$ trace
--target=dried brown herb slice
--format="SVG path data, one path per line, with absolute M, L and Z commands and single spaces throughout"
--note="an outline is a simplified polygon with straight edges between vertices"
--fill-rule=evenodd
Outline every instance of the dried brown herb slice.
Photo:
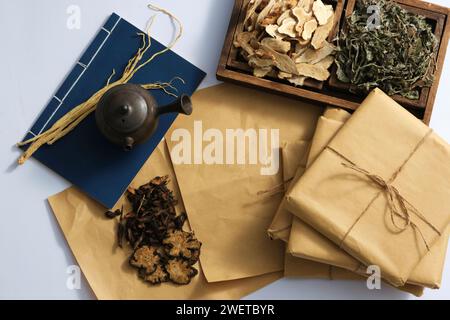
M 105 216 L 110 219 L 113 219 L 121 215 L 122 213 L 123 212 L 119 209 L 118 209 L 114 211 L 109 210 L 111 211 L 109 211 L 105 212 Z
M 195 264 L 199 261 L 200 253 L 200 249 L 196 250 L 192 250 L 191 252 L 192 254 L 190 259 L 186 260 L 190 265 L 194 265 Z
M 180 230 L 172 230 L 168 232 L 167 237 L 163 240 L 163 244 L 168 250 L 168 254 L 173 257 L 182 257 L 190 260 L 193 256 L 193 251 L 199 251 L 201 246 L 201 242 L 196 239 L 192 233 L 187 232 Z
M 166 271 L 163 266 L 159 264 L 160 265 L 157 265 L 156 269 L 152 274 L 148 275 L 147 274 L 144 278 L 145 281 L 155 285 L 165 282 L 169 281 L 169 275 Z
M 171 281 L 177 284 L 184 285 L 189 284 L 192 278 L 197 275 L 198 271 L 194 268 L 185 260 L 179 258 L 175 258 L 168 261 L 165 267 L 169 275 Z
M 117 232 L 118 244 L 120 248 L 124 242 L 135 249 L 129 260 L 130 265 L 138 269 L 138 274 L 141 279 L 153 285 L 171 280 L 165 266 L 171 261 L 172 281 L 181 284 L 188 283 L 191 277 L 196 275 L 197 271 L 191 267 L 199 259 L 201 243 L 190 233 L 181 231 L 183 226 L 187 219 L 186 213 L 176 214 L 175 206 L 177 202 L 172 191 L 167 186 L 169 180 L 168 176 L 157 177 L 136 189 L 132 188 L 128 189 L 127 197 L 131 204 L 133 210 L 123 215 L 123 210 L 104 213 L 111 218 L 115 218 L 119 215 Z
M 155 272 L 160 261 L 160 257 L 157 253 L 157 248 L 148 246 L 144 246 L 137 249 L 131 257 L 129 262 L 132 266 L 144 271 L 147 275 L 151 274 Z

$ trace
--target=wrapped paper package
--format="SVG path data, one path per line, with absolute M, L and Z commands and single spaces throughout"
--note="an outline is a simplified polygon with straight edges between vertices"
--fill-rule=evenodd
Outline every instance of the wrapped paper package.
M 350 116 L 351 114 L 341 109 L 333 108 L 328 108 L 320 118 L 319 118 L 305 165 L 301 165 L 304 160 L 297 160 L 298 171 L 294 180 L 298 180 L 304 172 L 306 167 L 313 162 Z M 285 276 L 292 277 L 314 278 L 325 279 L 345 279 L 359 280 L 364 278 L 352 272 L 344 270 L 332 265 L 320 263 L 313 259 L 303 259 L 297 256 L 293 257 L 288 246 L 288 250 L 285 260 Z M 277 212 L 280 216 L 284 217 L 283 221 L 289 221 L 284 225 L 288 231 L 286 237 L 280 239 L 291 242 L 292 236 L 297 236 L 298 231 L 297 226 L 303 222 L 297 217 L 292 215 L 286 207 L 286 199 L 284 198 Z M 289 159 L 296 155 L 291 155 L 290 149 L 283 149 L 283 157 Z M 289 172 L 293 169 L 284 170 L 285 163 L 283 161 L 283 170 Z M 295 163 L 293 159 L 286 164 Z
M 341 249 L 335 244 L 298 218 L 294 218 L 290 235 L 288 247 L 288 253 L 298 258 L 302 261 L 306 259 L 330 265 L 330 271 L 325 270 L 325 275 L 329 274 L 333 274 L 332 278 L 338 279 L 342 273 L 340 268 L 344 268 L 351 271 L 367 276 L 365 267 L 357 260 Z M 414 270 L 408 279 L 408 283 L 423 287 L 436 288 L 440 287 L 447 248 L 448 238 L 448 228 L 446 235 L 441 239 L 437 243 Z M 340 114 L 336 111 L 327 110 L 324 115 L 319 119 L 312 143 L 309 164 L 319 155 L 350 116 L 347 112 L 340 110 Z M 301 268 L 301 263 L 285 263 L 285 274 L 298 273 L 299 271 L 289 269 L 296 269 Z M 289 258 L 288 262 L 295 261 L 295 260 Z
M 450 194 L 450 147 L 429 128 L 396 103 L 379 89 L 375 89 L 366 99 L 311 166 L 293 187 L 287 195 L 288 208 L 302 220 L 328 238 L 364 265 L 376 265 L 380 267 L 383 278 L 396 286 L 404 285 L 415 268 L 428 252 L 440 239 L 445 238 L 445 232 L 450 220 L 450 215 L 447 201 Z
M 70 188 L 65 191 L 49 198 L 49 202 L 72 251 L 94 293 L 98 299 L 238 299 L 282 277 L 280 272 L 239 280 L 216 283 L 208 283 L 200 269 L 199 275 L 193 278 L 189 285 L 181 286 L 166 283 L 156 286 L 152 286 L 139 279 L 135 270 L 128 265 L 129 251 L 117 248 L 116 237 L 116 222 L 105 218 L 104 214 L 106 209 L 90 198 L 75 188 Z M 168 175 L 172 178 L 169 186 L 174 192 L 175 196 L 181 200 L 176 180 L 165 143 L 163 141 L 148 160 L 132 183 L 132 187 L 138 187 L 156 176 Z M 183 204 L 180 200 L 177 209 L 178 213 L 184 211 Z M 123 196 L 119 203 L 126 203 Z
M 304 259 L 297 256 L 293 256 L 289 249 L 293 242 L 297 244 L 296 239 L 300 237 L 307 237 L 307 233 L 302 232 L 305 227 L 309 228 L 306 232 L 311 231 L 320 236 L 317 240 L 320 246 L 323 241 L 332 242 L 322 236 L 313 229 L 301 221 L 298 217 L 294 217 L 290 234 L 288 250 L 285 260 L 285 277 L 297 277 L 315 279 L 342 280 L 365 280 L 368 275 L 366 273 L 359 275 L 354 272 L 335 266 L 332 259 L 334 252 L 322 249 L 317 251 L 313 259 Z M 308 166 L 312 163 L 350 117 L 349 113 L 341 109 L 327 109 L 324 114 L 319 119 L 317 126 L 311 145 L 311 150 L 308 157 Z M 423 295 L 423 287 L 408 284 L 398 289 L 419 296 Z M 314 251 L 316 243 L 309 244 L 307 249 L 303 243 L 298 248 Z M 282 155 L 289 159 L 293 157 L 289 153 L 292 149 L 286 148 Z M 322 255 L 320 260 L 315 257 Z M 339 249 L 339 251 L 347 255 L 345 252 Z M 323 261 L 328 264 L 318 262 L 316 261 Z M 293 163 L 293 160 L 288 163 Z
M 299 219 L 296 219 L 293 224 L 288 249 L 290 254 L 303 260 L 306 259 L 331 265 L 349 270 L 362 275 L 366 275 L 366 266 L 351 256 L 330 240 Z M 448 229 L 444 235 L 430 250 L 414 269 L 408 279 L 407 283 L 430 288 L 437 289 L 440 287 L 447 249 L 448 237 Z
M 282 149 L 283 171 L 285 181 L 289 181 L 288 187 L 294 185 L 298 181 L 305 171 L 306 167 L 310 165 L 322 150 L 324 138 L 329 136 L 329 133 L 337 131 L 343 123 L 351 115 L 342 109 L 332 108 L 328 108 L 319 119 L 310 150 L 305 154 L 303 148 L 300 156 L 299 149 L 300 141 L 295 144 L 285 144 Z M 288 242 L 293 219 L 293 215 L 289 211 L 286 206 L 286 199 L 283 199 L 279 206 L 272 222 L 268 230 L 269 237 L 274 240 L 279 239 Z
M 301 140 L 307 141 L 311 140 L 318 118 L 323 110 L 321 107 L 229 84 L 223 84 L 199 91 L 193 96 L 194 112 L 190 117 L 179 117 L 167 135 L 167 141 L 175 171 L 189 218 L 190 223 L 199 239 L 203 241 L 202 253 L 200 261 L 207 280 L 211 282 L 239 279 L 283 270 L 284 264 L 285 247 L 283 243 L 272 241 L 267 237 L 267 230 L 282 199 L 282 193 L 271 197 L 258 196 L 258 192 L 270 189 L 283 183 L 279 160 L 280 141 L 293 142 Z M 240 142 L 230 132 L 239 133 L 244 136 L 245 146 L 236 147 Z
M 306 168 L 307 156 L 309 152 L 309 148 L 310 144 L 304 141 L 298 141 L 293 143 L 283 143 L 281 150 L 282 167 L 284 183 L 282 184 L 282 188 L 275 188 L 275 191 L 282 192 L 286 192 L 286 189 L 293 181 L 298 179 L 303 173 Z M 267 231 L 269 236 L 273 240 L 281 240 L 285 242 L 289 241 L 289 236 L 292 224 L 293 215 L 285 209 L 284 204 L 285 200 L 283 199 L 277 210 L 273 219 Z

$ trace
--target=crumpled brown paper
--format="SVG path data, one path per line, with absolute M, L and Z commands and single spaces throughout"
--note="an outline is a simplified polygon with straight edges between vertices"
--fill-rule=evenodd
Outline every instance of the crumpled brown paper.
M 204 243 L 200 259 L 205 275 L 209 282 L 229 280 L 255 276 L 284 269 L 284 244 L 269 240 L 266 231 L 281 200 L 281 195 L 268 198 L 256 196 L 259 191 L 271 189 L 283 182 L 281 170 L 276 175 L 264 176 L 260 171 L 262 165 L 242 164 L 177 164 L 172 155 L 175 171 L 189 217 L 190 222 L 197 235 Z M 173 134 L 179 133 L 178 129 L 185 129 L 194 136 L 194 122 L 201 121 L 202 130 L 215 129 L 224 134 L 227 129 L 279 129 L 279 141 L 287 141 L 310 140 L 322 108 L 306 103 L 228 84 L 224 84 L 201 90 L 193 96 L 194 112 L 190 117 L 179 117 L 167 135 L 167 141 L 172 154 L 179 142 L 171 140 Z M 195 145 L 191 150 L 194 158 Z M 246 148 L 246 157 L 248 160 L 248 148 Z M 210 141 L 202 143 L 209 146 Z
M 428 253 L 426 246 L 432 247 L 441 237 L 450 222 L 450 215 L 446 206 L 450 187 L 450 147 L 427 127 L 415 118 L 381 91 L 377 89 L 370 94 L 357 111 L 288 194 L 288 206 L 291 211 L 327 237 L 365 265 L 375 264 L 380 266 L 384 278 L 396 286 L 403 285 L 424 256 Z M 417 209 L 418 213 L 411 213 L 411 220 L 417 227 L 408 226 L 403 232 L 394 232 L 386 199 L 386 194 L 367 176 L 343 165 L 352 162 L 359 168 L 379 176 L 397 189 L 402 196 Z M 400 225 L 406 221 L 401 220 L 396 222 Z M 418 215 L 423 215 L 425 219 L 420 219 Z M 433 230 L 430 225 L 438 230 Z
M 282 277 L 280 272 L 249 278 L 231 281 L 212 283 L 207 282 L 201 270 L 188 286 L 178 286 L 171 284 L 163 284 L 156 286 L 151 286 L 139 280 L 135 270 L 128 265 L 129 251 L 117 248 L 116 241 L 116 223 L 104 217 L 106 209 L 77 189 L 72 187 L 48 199 L 60 226 L 77 261 L 97 298 L 102 299 L 238 299 Z M 147 182 L 154 177 L 169 174 L 171 181 L 169 186 L 174 192 L 177 198 L 181 200 L 170 161 L 167 149 L 163 141 L 148 160 L 132 183 L 132 187 L 137 187 Z M 177 207 L 177 212 L 184 211 L 182 200 Z M 124 196 L 119 203 L 125 203 Z

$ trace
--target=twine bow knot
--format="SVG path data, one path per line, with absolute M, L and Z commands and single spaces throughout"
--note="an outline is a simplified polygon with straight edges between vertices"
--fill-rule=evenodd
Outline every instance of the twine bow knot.
M 376 174 L 371 173 L 355 164 L 342 162 L 341 164 L 345 167 L 360 173 L 364 175 L 380 188 L 381 191 L 385 193 L 388 202 L 388 206 L 390 213 L 390 218 L 393 225 L 398 229 L 398 233 L 402 233 L 410 226 L 420 235 L 428 251 L 431 250 L 421 230 L 411 219 L 411 213 L 413 213 L 421 220 L 440 236 L 441 236 L 441 232 L 431 223 L 410 203 L 404 198 L 396 187 L 391 184 L 396 175 L 389 181 L 387 181 L 380 176 Z M 404 221 L 403 225 L 398 225 L 396 217 Z M 346 234 L 341 243 L 343 242 L 353 227 L 353 225 Z

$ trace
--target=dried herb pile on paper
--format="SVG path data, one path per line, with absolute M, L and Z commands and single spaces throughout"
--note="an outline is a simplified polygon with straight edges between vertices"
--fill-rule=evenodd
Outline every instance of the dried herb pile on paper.
M 335 13 L 332 5 L 326 5 L 320 0 L 251 0 L 248 5 L 244 22 L 244 30 L 237 33 L 233 43 L 236 48 L 240 48 L 239 53 L 252 69 L 255 77 L 269 77 L 283 79 L 297 86 L 302 86 L 307 78 L 312 78 L 322 82 L 331 76 L 328 70 L 334 61 L 335 46 L 326 41 L 333 28 Z
M 195 237 L 193 233 L 184 231 L 183 226 L 187 218 L 185 212 L 177 216 L 175 208 L 177 201 L 174 197 L 173 192 L 166 187 L 170 179 L 166 177 L 157 177 L 148 183 L 136 189 L 128 189 L 127 197 L 132 206 L 132 211 L 124 215 L 123 209 L 105 213 L 108 218 L 120 217 L 117 234 L 118 238 L 118 244 L 121 248 L 125 243 L 133 247 L 133 253 L 129 259 L 130 265 L 138 269 L 138 274 L 141 279 L 152 284 L 157 284 L 170 281 L 182 285 L 189 284 L 191 279 L 199 272 L 192 266 L 199 261 L 201 243 Z
M 431 26 L 424 17 L 408 12 L 392 1 L 384 0 L 357 0 L 354 12 L 346 19 L 346 23 L 340 35 L 336 62 L 338 67 L 337 76 L 340 81 L 353 84 L 357 93 L 365 93 L 377 86 L 390 95 L 399 94 L 407 98 L 415 100 L 420 97 L 420 88 L 431 86 L 434 79 L 435 62 L 438 43 Z M 379 11 L 379 25 L 373 25 L 378 21 L 373 16 L 377 12 L 367 9 L 374 4 Z

